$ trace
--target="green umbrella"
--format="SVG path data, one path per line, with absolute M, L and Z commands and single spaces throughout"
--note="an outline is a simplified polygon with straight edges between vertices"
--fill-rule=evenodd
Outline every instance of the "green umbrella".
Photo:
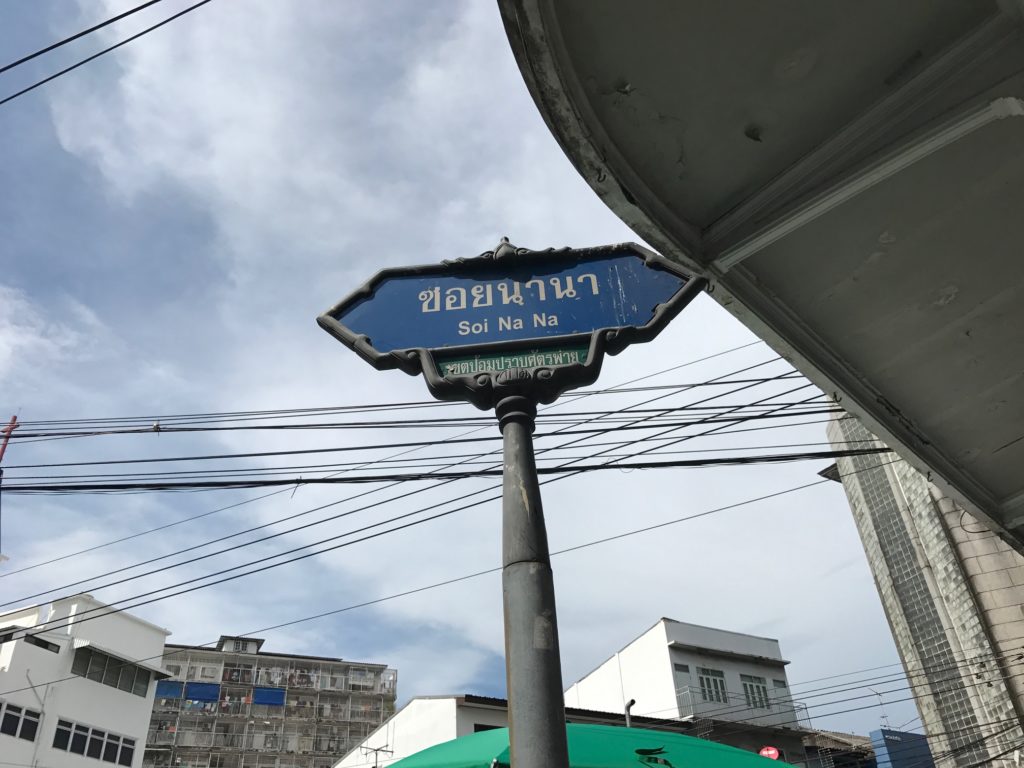
M 642 766 L 669 768 L 770 768 L 783 764 L 740 749 L 681 734 L 637 728 L 579 724 L 568 724 L 567 732 L 571 768 L 636 768 Z M 391 764 L 390 768 L 501 768 L 509 765 L 509 736 L 506 727 L 480 732 L 433 746 Z

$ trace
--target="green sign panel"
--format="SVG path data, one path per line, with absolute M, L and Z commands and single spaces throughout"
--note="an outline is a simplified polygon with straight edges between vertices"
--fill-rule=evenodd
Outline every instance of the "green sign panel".
M 532 350 L 519 352 L 515 351 L 502 354 L 485 354 L 472 356 L 438 360 L 439 371 L 443 377 L 484 373 L 495 373 L 508 370 L 560 366 L 574 364 L 586 364 L 588 350 L 586 346 L 573 348 Z

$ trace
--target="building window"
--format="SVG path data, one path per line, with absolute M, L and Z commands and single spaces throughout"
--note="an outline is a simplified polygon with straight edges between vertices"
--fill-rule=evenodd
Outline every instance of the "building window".
M 0 734 L 23 739 L 29 741 L 35 741 L 40 719 L 40 712 L 8 703 L 0 699 Z
M 702 699 L 706 701 L 723 703 L 727 703 L 727 696 L 724 672 L 708 668 L 698 667 L 698 678 Z
M 741 674 L 740 677 L 747 706 L 756 709 L 770 709 L 770 702 L 768 696 L 768 691 L 765 678 L 757 676 L 745 675 Z
M 233 643 L 233 650 L 236 652 L 244 652 L 247 650 L 246 646 L 246 642 L 241 640 L 235 640 Z
M 71 721 L 62 720 L 58 720 L 53 747 L 60 750 L 67 751 L 70 741 L 72 725 Z
M 248 684 L 252 684 L 253 680 L 253 664 L 229 664 L 224 665 L 222 677 L 223 682 Z
M 171 676 L 176 678 L 181 677 L 181 673 L 182 665 L 178 664 L 165 664 L 165 668 L 171 675 Z
M 69 751 L 76 754 L 84 755 L 89 732 L 89 730 L 86 726 L 75 725 L 72 737 L 70 742 Z
M 147 695 L 152 676 L 151 672 L 135 664 L 109 655 L 89 647 L 83 647 L 76 650 L 71 669 L 73 674 L 143 697 Z
M 773 684 L 776 689 L 782 689 L 784 690 L 788 688 L 786 681 L 782 680 L 774 679 Z
M 52 748 L 96 759 L 107 763 L 130 767 L 133 761 L 136 740 L 85 725 L 77 724 L 67 720 L 58 720 Z
M 689 669 L 688 665 L 679 663 L 673 663 L 674 671 L 682 673 L 689 674 Z
M 22 639 L 28 644 L 45 649 L 53 653 L 59 653 L 60 649 L 59 645 L 55 643 L 47 641 L 34 635 L 25 635 Z

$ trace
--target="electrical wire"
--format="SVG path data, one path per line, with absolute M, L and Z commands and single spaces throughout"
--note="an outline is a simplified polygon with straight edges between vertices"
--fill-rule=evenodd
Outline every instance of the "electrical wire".
M 178 419 L 188 419 L 254 416 L 273 416 L 300 414 L 344 412 L 350 409 L 364 410 L 379 409 L 392 409 L 410 406 L 421 407 L 464 407 L 464 403 L 432 400 L 405 401 L 347 406 L 331 406 L 265 410 L 151 415 L 78 419 L 19 421 L 24 425 L 91 423 L 115 423 L 131 421 L 150 423 Z M 666 389 L 689 389 L 715 384 L 707 381 L 698 383 L 632 387 L 630 385 L 756 346 L 764 343 L 761 339 L 688 361 L 614 385 L 595 390 L 587 389 L 571 391 L 553 404 L 546 406 L 541 410 L 556 408 L 566 403 L 592 396 Z M 751 383 L 767 379 L 737 381 L 733 383 Z
M 484 459 L 488 454 L 469 453 L 465 454 L 446 454 L 442 457 L 416 458 L 390 458 L 378 459 L 371 462 L 334 462 L 323 464 L 289 465 L 264 468 L 197 470 L 185 472 L 149 473 L 119 473 L 84 475 L 21 477 L 20 480 L 35 479 L 49 480 L 62 479 L 93 479 L 98 481 L 125 478 L 136 480 L 157 480 L 169 477 L 179 478 L 184 477 L 202 479 L 209 477 L 264 476 L 278 476 L 301 472 L 301 478 L 313 477 L 321 473 L 330 473 L 324 476 L 331 477 L 352 469 L 373 465 L 377 466 L 398 465 L 397 469 L 409 471 L 450 467 L 453 459 L 462 459 L 460 466 L 492 465 L 493 461 Z M 829 442 L 779 444 L 676 450 L 670 449 L 653 452 L 650 456 L 687 456 L 697 454 L 708 456 L 723 453 L 732 453 L 749 450 L 765 450 L 804 447 L 829 448 Z M 622 441 L 590 443 L 590 447 L 612 447 L 612 452 L 608 456 L 621 456 L 628 458 L 629 454 L 616 454 L 613 449 L 622 445 Z M 589 459 L 589 455 L 570 455 L 559 455 L 562 460 L 571 459 L 582 461 Z M 837 442 L 834 451 L 844 450 L 837 446 L 854 444 Z M 551 453 L 560 452 L 561 448 L 553 447 Z M 773 456 L 786 455 L 778 452 L 768 455 Z M 727 431 L 718 434 L 732 434 Z M 865 443 L 874 441 L 859 441 Z
M 227 412 L 206 414 L 172 415 L 55 421 L 21 421 L 22 426 L 35 426 L 36 432 L 19 432 L 17 438 L 74 435 L 88 436 L 93 435 L 122 434 L 116 430 L 124 430 L 123 434 L 140 434 L 159 433 L 176 426 L 196 426 L 243 422 L 258 422 L 296 417 L 358 414 L 363 413 L 404 412 L 411 410 L 433 410 L 439 408 L 465 407 L 465 403 L 441 401 L 406 401 L 402 402 L 265 411 Z M 611 387 L 599 390 L 587 390 L 566 395 L 555 405 L 560 406 L 585 397 L 693 388 L 717 385 L 713 382 L 699 382 L 631 387 Z M 280 426 L 329 428 L 337 426 L 337 422 L 300 422 Z M 471 417 L 455 417 L 443 421 L 462 420 L 488 421 L 492 417 L 475 415 Z M 766 383 L 768 378 L 737 379 L 728 383 Z M 794 371 L 788 378 L 801 379 L 802 375 Z M 280 425 L 265 425 L 272 429 Z M 663 375 L 663 371 L 651 375 Z M 256 429 L 265 426 L 257 424 Z
M 0 105 L 5 104 L 81 67 L 90 62 L 127 44 L 189 13 L 212 1 L 210 0 L 200 0 L 200 1 L 167 18 L 162 21 L 143 30 L 80 61 L 26 87 L 0 100 Z
M 0 74 L 10 70 L 74 41 L 134 14 L 163 0 L 149 0 L 140 5 L 68 37 L 1 67 Z
M 402 521 L 426 511 L 435 509 L 437 505 L 408 512 L 397 516 L 312 543 L 281 552 L 266 558 L 261 559 L 211 573 L 114 602 L 109 605 L 123 605 L 116 611 L 125 610 L 190 592 L 250 575 L 335 550 L 402 530 L 451 515 L 456 512 L 477 506 L 482 503 L 501 499 L 500 495 L 476 501 L 460 507 L 437 513 L 421 519 L 403 523 L 393 528 L 365 535 L 361 538 L 335 544 L 328 548 L 306 553 L 278 563 L 266 564 L 266 560 L 293 554 L 329 542 L 371 530 L 387 524 Z M 201 556 L 153 571 L 127 578 L 121 581 L 108 584 L 93 589 L 105 588 L 111 586 L 158 572 L 228 552 L 246 546 L 293 532 L 298 529 L 281 532 L 249 542 L 245 542 L 217 552 Z M 152 595 L 214 577 L 219 576 L 248 567 L 258 563 L 264 563 L 260 567 L 241 573 L 237 573 L 206 584 L 195 586 L 128 606 L 123 606 L 127 602 Z M 796 388 L 762 398 L 759 403 L 776 398 L 813 385 L 808 383 Z M 101 607 L 80 613 L 76 617 L 77 622 L 87 621 L 96 616 L 90 617 L 85 614 L 99 612 Z M 501 486 L 496 486 L 464 495 L 457 500 L 499 488 Z M 572 476 L 572 472 L 541 482 L 542 485 Z M 748 388 L 753 385 L 746 385 L 729 392 L 711 396 L 708 400 Z M 721 429 L 723 427 L 714 427 L 699 435 L 688 436 L 688 439 Z M 303 529 L 326 521 L 320 521 L 298 527 Z M 345 516 L 352 513 L 343 513 L 338 517 Z M 831 481 L 823 480 L 815 484 Z M 370 506 L 380 506 L 379 502 Z M 641 442 L 642 438 L 632 442 Z M 453 503 L 449 501 L 442 504 Z M 772 360 L 766 362 L 776 362 Z
M 384 458 L 359 462 L 335 462 L 315 464 L 282 465 L 244 469 L 223 469 L 136 473 L 99 473 L 87 474 L 20 476 L 19 480 L 38 479 L 83 479 L 94 478 L 100 480 L 119 478 L 153 479 L 165 477 L 223 475 L 251 474 L 276 475 L 292 472 L 328 472 L 375 465 L 401 465 L 401 469 L 430 469 L 443 466 L 450 466 L 450 459 L 465 459 L 462 465 L 492 464 L 491 460 L 484 462 L 483 457 L 491 454 L 467 453 L 417 458 Z M 679 450 L 659 450 L 653 456 L 672 455 L 711 454 L 753 450 L 768 450 L 794 448 L 816 448 L 836 446 L 874 445 L 878 441 L 871 440 L 825 441 L 794 443 L 781 443 Z M 590 447 L 620 446 L 622 441 L 609 442 L 590 442 Z M 561 458 L 587 459 L 587 456 L 562 456 Z M 719 435 L 736 434 L 723 431 Z M 659 440 L 669 440 L 674 439 L 666 437 Z
M 59 462 L 36 464 L 8 465 L 5 469 L 39 469 L 73 467 L 188 462 L 316 454 L 431 446 L 439 444 L 437 439 L 420 441 L 377 444 L 366 444 L 323 448 L 217 454 L 148 458 L 114 459 L 74 462 Z M 724 414 L 733 412 L 744 406 L 723 406 L 722 412 L 711 416 L 699 417 L 692 421 L 675 422 L 671 426 L 680 426 L 727 421 L 733 423 L 735 418 L 727 418 Z M 502 439 L 499 435 L 479 438 L 453 438 L 443 441 L 448 444 L 491 442 Z M 817 409 L 812 413 L 805 410 L 796 410 L 793 416 L 842 413 L 840 408 Z M 771 420 L 789 417 L 763 412 L 750 414 L 746 421 Z M 608 428 L 596 428 L 559 434 L 604 434 Z M 659 416 L 671 414 L 676 409 L 660 409 L 651 416 L 655 422 Z M 618 428 L 624 430 L 647 429 L 648 426 L 624 425 Z M 536 434 L 536 439 L 541 440 L 556 433 L 544 432 Z M 616 413 L 621 411 L 608 411 L 601 414 Z M 571 426 L 579 426 L 580 422 L 572 422 Z M 803 402 L 790 405 L 807 405 Z M 491 423 L 485 423 L 483 427 L 489 427 Z M 822 395 L 814 395 L 817 400 Z
M 407 419 L 379 421 L 323 422 L 284 424 L 270 424 L 219 426 L 164 426 L 135 429 L 96 431 L 86 433 L 62 431 L 48 432 L 25 432 L 20 436 L 53 439 L 60 437 L 106 436 L 115 435 L 197 433 L 243 431 L 274 431 L 359 430 L 372 429 L 376 430 L 397 429 L 455 429 L 473 425 L 489 426 L 494 418 L 490 416 L 468 416 L 439 419 L 419 418 L 413 421 Z M 559 414 L 557 418 L 539 416 L 538 420 L 542 425 L 565 424 L 575 417 L 596 415 L 609 412 L 576 412 L 578 413 Z M 837 412 L 839 408 L 814 406 L 805 408 L 802 414 L 809 415 Z M 696 408 L 680 407 L 671 413 L 680 413 L 692 410 L 706 410 Z M 791 379 L 803 378 L 791 375 Z
M 99 576 L 81 580 L 61 587 L 14 600 L 2 605 L 10 605 L 14 603 L 35 598 L 56 591 L 61 591 L 87 583 L 94 578 L 101 578 L 138 567 L 143 565 L 172 557 L 176 555 L 195 550 L 216 542 L 226 540 L 232 538 L 261 529 L 266 528 L 275 523 L 303 516 L 312 512 L 319 511 L 328 507 L 334 506 L 344 501 L 362 497 L 381 489 L 376 489 L 351 497 L 319 506 L 319 507 L 289 516 L 282 520 L 278 520 L 221 537 L 213 542 L 206 542 L 172 553 L 151 559 L 142 563 L 138 563 L 132 566 L 123 567 Z M 363 511 L 377 507 L 387 503 L 421 493 L 426 489 L 421 488 L 390 499 L 386 501 L 368 505 L 332 516 L 325 519 L 310 523 L 255 540 L 200 557 L 180 562 L 166 568 L 137 575 L 131 578 L 138 578 L 156 573 L 166 569 L 192 563 L 202 559 L 219 554 L 223 554 L 245 546 L 249 546 L 277 537 L 309 528 L 318 525 L 355 514 L 356 512 Z M 733 376 L 743 373 L 751 368 L 760 367 L 777 361 L 778 357 L 773 359 L 759 363 L 753 366 L 747 366 L 738 370 L 716 377 L 716 380 L 727 379 Z M 452 503 L 484 493 L 490 490 L 495 490 L 501 486 L 491 486 L 491 487 L 464 495 L 444 503 Z M 719 397 L 732 394 L 741 390 L 750 388 L 752 385 L 747 384 L 734 389 L 705 398 L 702 402 L 707 402 Z M 657 400 L 665 398 L 675 393 L 661 394 L 656 397 L 646 400 L 636 405 L 646 405 Z M 569 442 L 568 444 L 578 443 L 588 438 L 583 437 Z M 122 581 L 104 585 L 105 587 L 123 583 Z M 449 480 L 437 484 L 443 485 L 453 481 Z M 649 415 L 637 420 L 642 421 L 650 417 Z M 424 511 L 430 508 L 428 507 L 417 511 Z M 93 587 L 94 590 L 104 587 Z M 399 484 L 397 482 L 391 484 L 391 486 Z M 501 464 L 494 464 L 495 468 Z M 456 467 L 458 463 L 451 465 Z
M 585 549 L 605 543 L 660 529 L 787 495 L 830 482 L 829 480 L 819 480 L 813 482 L 766 494 L 650 526 L 646 526 L 609 537 L 602 538 L 552 552 L 550 556 L 555 557 Z M 266 627 L 238 634 L 238 636 L 251 636 L 339 614 L 466 581 L 486 575 L 500 572 L 502 568 L 498 566 L 393 594 Z M 40 629 L 45 623 L 31 628 L 22 635 L 0 643 L 0 647 L 6 642 L 15 642 L 26 637 L 39 635 L 49 630 Z M 76 679 L 76 674 L 37 684 L 33 687 L 49 685 Z M 30 689 L 34 686 L 0 691 L 0 697 Z M 167 658 L 166 653 L 126 663 L 134 663 Z M 198 648 L 215 645 L 217 639 L 191 647 Z M 127 609 L 116 609 L 103 615 L 110 615 Z M 82 612 L 75 617 L 78 624 Z
M 228 510 L 287 492 L 285 488 L 175 521 L 90 547 L 68 553 L 54 558 L 0 574 L 2 578 L 56 563 L 114 545 L 201 519 Z M 571 402 L 591 396 L 623 391 L 630 385 L 741 351 L 764 343 L 759 340 L 734 347 L 629 380 L 618 385 L 600 390 L 586 390 L 569 394 L 558 402 L 544 408 L 546 410 L 559 407 L 562 403 Z M 390 459 L 415 451 L 426 444 L 392 455 Z M 463 433 L 466 435 L 483 430 L 482 427 Z M 439 442 L 445 443 L 448 439 Z
M 218 480 L 170 482 L 112 482 L 32 484 L 13 484 L 8 486 L 8 493 L 23 494 L 46 493 L 102 493 L 125 490 L 165 491 L 238 489 L 289 486 L 381 483 L 386 482 L 416 482 L 452 479 L 456 480 L 502 476 L 502 469 L 482 469 L 457 472 L 398 473 L 369 475 L 348 475 L 340 477 L 307 478 L 297 477 L 257 480 Z M 654 462 L 617 463 L 606 463 L 574 466 L 570 469 L 560 466 L 535 468 L 539 475 L 562 474 L 570 472 L 576 474 L 612 470 L 652 470 L 674 468 L 701 468 L 774 464 L 892 453 L 888 448 L 854 449 L 782 454 L 770 454 Z

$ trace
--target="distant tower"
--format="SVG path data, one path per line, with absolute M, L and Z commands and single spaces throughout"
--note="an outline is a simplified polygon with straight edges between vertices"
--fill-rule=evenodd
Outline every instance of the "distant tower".
M 1014 766 L 1014 751 L 1024 744 L 1024 559 L 950 500 L 908 463 L 885 454 L 843 457 L 822 475 L 841 482 L 844 488 L 938 768 L 967 767 L 986 760 L 993 766 Z M 826 429 L 835 449 L 882 445 L 853 417 L 835 418 Z

